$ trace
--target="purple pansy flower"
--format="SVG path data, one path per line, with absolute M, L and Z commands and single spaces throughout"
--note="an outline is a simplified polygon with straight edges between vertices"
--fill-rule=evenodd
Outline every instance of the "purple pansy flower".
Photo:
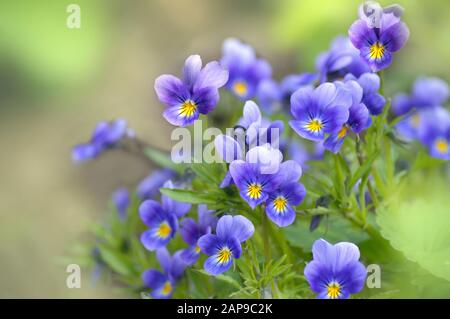
M 191 55 L 186 59 L 183 71 L 183 78 L 182 80 L 172 75 L 161 75 L 155 81 L 155 90 L 159 100 L 168 107 L 163 114 L 166 120 L 173 125 L 185 127 L 184 126 L 191 125 L 198 118 L 200 114 L 207 114 L 215 108 L 219 99 L 219 88 L 225 85 L 228 79 L 228 71 L 215 61 L 208 63 L 202 70 L 202 62 L 200 56 L 196 55 Z
M 271 79 L 262 80 L 258 87 L 257 96 L 261 106 L 266 113 L 271 114 L 283 110 L 288 110 L 290 103 L 290 97 L 292 93 L 301 87 L 307 86 L 311 86 L 313 82 L 317 79 L 317 74 L 308 73 L 304 73 L 299 75 L 291 75 L 287 76 L 279 83 Z
M 289 122 L 293 130 L 302 137 L 314 141 L 323 141 L 326 133 L 330 134 L 338 132 L 347 121 L 349 117 L 349 109 L 352 104 L 352 95 L 346 90 L 341 89 L 332 83 L 324 83 L 315 89 L 307 88 L 301 88 L 294 93 L 291 97 L 291 112 L 295 118 Z
M 353 80 L 357 82 L 363 89 L 362 102 L 369 110 L 372 115 L 377 115 L 381 114 L 386 103 L 386 99 L 380 94 L 378 92 L 380 88 L 380 78 L 377 74 L 371 73 L 364 73 L 358 78 L 357 78 L 350 74 L 345 77 L 345 81 Z
M 123 220 L 125 220 L 127 210 L 130 204 L 130 196 L 129 191 L 125 188 L 119 188 L 114 192 L 113 197 L 113 201 L 118 213 L 119 213 L 119 217 Z
M 305 266 L 304 274 L 313 292 L 317 294 L 317 298 L 322 299 L 347 299 L 352 294 L 360 292 L 364 286 L 367 274 L 366 269 L 363 264 L 359 261 L 360 255 L 358 247 L 352 243 L 342 242 L 332 245 L 323 239 L 319 239 L 313 245 L 312 251 L 314 259 Z
M 173 292 L 176 283 L 182 275 L 187 265 L 181 260 L 181 251 L 176 252 L 172 257 L 165 247 L 157 250 L 156 255 L 162 269 L 162 272 L 155 269 L 147 269 L 142 275 L 142 279 L 145 285 L 146 286 L 152 289 L 151 296 L 157 299 L 163 299 L 170 298 Z
M 225 215 L 220 218 L 217 224 L 216 234 L 208 234 L 203 236 L 198 240 L 198 244 L 202 252 L 210 256 L 210 257 L 206 259 L 204 266 L 205 271 L 212 275 L 218 275 L 226 271 L 231 267 L 233 260 L 239 258 L 242 252 L 241 244 L 252 236 L 254 232 L 254 226 L 248 219 L 240 215 L 235 216 Z
M 255 147 L 248 152 L 246 157 L 246 161 L 240 160 L 233 161 L 230 166 L 230 174 L 234 182 L 238 188 L 241 196 L 250 206 L 253 210 L 258 205 L 266 201 L 271 193 L 281 184 L 280 174 L 277 174 L 282 159 L 282 155 L 280 151 L 272 148 L 268 145 Z
M 370 125 L 370 116 L 369 111 L 362 101 L 363 95 L 363 90 L 359 84 L 356 81 L 350 80 L 345 82 L 336 82 L 335 84 L 342 90 L 346 90 L 352 95 L 352 103 L 349 109 L 349 117 L 347 122 L 343 125 L 339 131 L 330 134 L 324 142 L 324 147 L 328 150 L 336 154 L 340 149 L 346 136 L 347 136 L 350 128 L 355 134 L 358 134 Z
M 137 193 L 138 197 L 142 200 L 155 198 L 159 193 L 159 188 L 167 181 L 177 176 L 173 170 L 166 168 L 163 169 L 155 170 L 150 175 L 146 177 L 138 184 L 137 189 Z
M 392 13 L 386 13 L 382 12 L 380 17 L 378 26 L 374 26 L 368 23 L 366 19 L 362 17 L 351 25 L 349 29 L 349 36 L 352 43 L 360 52 L 361 57 L 368 63 L 374 72 L 387 68 L 391 64 L 393 53 L 399 51 L 405 44 L 409 36 L 409 30 L 405 23 L 402 22 L 399 17 Z
M 417 136 L 419 139 L 428 149 L 430 156 L 441 159 L 450 160 L 450 115 L 448 111 L 440 106 L 423 109 L 417 112 L 412 116 L 419 116 L 416 131 Z
M 169 241 L 173 238 L 178 228 L 178 219 L 186 214 L 191 209 L 191 204 L 183 203 L 173 200 L 165 195 L 161 195 L 162 205 L 154 200 L 147 200 L 142 203 L 139 208 L 141 220 L 150 228 L 141 235 L 141 242 L 150 251 L 166 246 Z M 164 188 L 174 188 L 174 186 L 170 180 L 163 185 Z
M 369 65 L 360 57 L 359 52 L 351 43 L 347 37 L 339 36 L 333 40 L 330 50 L 319 55 L 316 61 L 316 67 L 319 72 L 321 83 L 338 78 L 341 78 L 350 73 L 357 77 L 366 72 L 370 72 Z
M 425 131 L 430 131 L 430 128 L 434 127 L 438 131 L 446 130 L 445 129 L 450 122 L 450 115 L 446 109 L 440 106 L 436 106 L 434 107 L 430 107 L 422 108 L 415 110 L 410 114 L 409 114 L 395 126 L 395 127 L 398 132 L 404 139 L 409 140 L 421 139 L 421 138 L 425 133 Z
M 223 44 L 221 64 L 228 68 L 229 72 L 229 78 L 226 87 L 236 96 L 243 100 L 247 100 L 255 96 L 259 83 L 263 80 L 270 78 L 272 72 L 271 67 L 268 62 L 262 59 L 258 59 L 252 47 L 234 38 L 230 38 L 225 40 Z
M 262 117 L 261 113 L 257 104 L 252 101 L 247 101 L 244 106 L 243 116 L 239 121 L 237 126 L 233 132 L 234 136 L 220 134 L 216 137 L 214 142 L 217 153 L 225 162 L 230 163 L 235 160 L 244 160 L 246 155 L 246 151 L 255 147 L 264 145 L 268 143 L 277 148 L 279 143 L 279 139 L 285 124 L 281 121 L 276 121 L 272 122 Z M 229 171 L 219 187 L 227 187 L 233 182 Z
M 303 200 L 306 194 L 305 186 L 298 182 L 302 174 L 301 166 L 296 162 L 292 160 L 281 163 L 278 174 L 280 175 L 280 186 L 270 193 L 266 202 L 266 213 L 270 220 L 280 227 L 285 227 L 290 225 L 295 221 L 296 213 L 293 207 L 300 204 Z
M 442 106 L 446 103 L 449 97 L 449 88 L 447 83 L 441 79 L 434 77 L 419 77 L 414 83 L 411 96 L 404 93 L 397 94 L 392 101 L 392 107 L 391 111 L 396 115 L 403 115 L 414 109 L 420 109 L 429 107 Z
M 74 162 L 79 163 L 87 161 L 95 158 L 101 154 L 105 150 L 112 147 L 116 144 L 126 135 L 127 131 L 127 124 L 125 120 L 121 119 L 117 119 L 117 120 L 109 122 L 99 122 L 96 126 L 93 133 L 90 141 L 86 143 L 77 145 L 73 149 L 72 154 L 72 158 Z
M 189 265 L 193 265 L 198 259 L 200 255 L 201 250 L 198 244 L 198 241 L 201 236 L 211 233 L 215 229 L 217 222 L 217 218 L 214 211 L 208 210 L 206 205 L 198 205 L 198 223 L 191 218 L 186 218 L 181 222 L 180 229 L 180 233 L 183 239 L 190 247 L 182 251 L 181 258 Z

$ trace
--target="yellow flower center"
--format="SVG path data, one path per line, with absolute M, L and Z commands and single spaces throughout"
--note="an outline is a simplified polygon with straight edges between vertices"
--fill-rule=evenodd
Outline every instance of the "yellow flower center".
M 315 133 L 320 131 L 323 127 L 321 120 L 317 119 L 313 119 L 306 125 L 306 129 L 308 129 L 310 131 Z
M 262 193 L 262 188 L 260 184 L 256 183 L 251 183 L 248 187 L 247 192 L 247 196 L 251 198 L 252 199 L 257 199 L 261 197 Z
M 274 208 L 278 213 L 283 212 L 284 212 L 287 206 L 287 199 L 282 196 L 278 196 L 273 202 L 273 206 Z
M 417 114 L 416 114 L 411 117 L 411 125 L 415 128 L 419 127 L 420 123 L 420 116 Z
M 244 82 L 240 81 L 233 83 L 233 89 L 236 94 L 240 96 L 243 96 L 247 94 L 248 90 L 247 84 Z
M 385 48 L 381 43 L 377 42 L 370 47 L 370 51 L 369 54 L 371 59 L 380 59 L 384 56 Z
M 184 117 L 191 117 L 196 112 L 197 108 L 196 104 L 192 101 L 191 100 L 187 100 L 181 105 L 180 110 L 180 115 Z
M 334 299 L 338 298 L 341 294 L 341 287 L 338 283 L 334 282 L 333 282 L 327 285 L 327 295 L 330 299 Z
M 170 294 L 172 290 L 172 286 L 170 282 L 168 281 L 166 281 L 162 289 L 162 293 L 165 295 L 166 295 Z
M 435 146 L 438 152 L 442 154 L 444 154 L 448 153 L 449 149 L 449 145 L 447 141 L 446 140 L 441 138 L 442 139 L 438 139 L 435 143 Z
M 336 136 L 340 139 L 344 138 L 346 135 L 348 131 L 348 130 L 347 126 L 344 125 L 338 133 L 338 136 Z
M 195 251 L 198 255 L 201 251 L 201 248 L 197 245 L 196 244 Z
M 219 252 L 217 255 L 217 261 L 220 263 L 226 263 L 230 260 L 232 255 L 231 250 L 227 247 L 223 247 Z
M 157 231 L 157 235 L 162 238 L 166 238 L 171 234 L 172 230 L 172 229 L 168 223 L 166 222 L 164 222 L 160 224 Z

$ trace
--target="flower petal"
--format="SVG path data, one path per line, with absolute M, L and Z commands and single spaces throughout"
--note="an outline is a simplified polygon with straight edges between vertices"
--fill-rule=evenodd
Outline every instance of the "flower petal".
M 198 55 L 191 55 L 186 59 L 185 64 L 183 70 L 183 77 L 184 83 L 185 83 L 189 86 L 193 86 L 201 70 L 202 65 L 202 61 L 200 56 Z
M 230 163 L 237 159 L 243 159 L 243 154 L 242 149 L 238 142 L 233 138 L 229 136 L 221 134 L 216 137 L 214 142 L 216 151 L 225 162 Z
M 209 87 L 218 89 L 226 84 L 228 80 L 229 74 L 227 69 L 222 66 L 216 61 L 212 61 L 207 64 L 200 72 L 194 85 L 194 90 L 198 90 Z
M 189 98 L 189 90 L 180 79 L 172 75 L 165 74 L 160 76 L 155 80 L 155 84 L 154 86 L 157 96 L 160 101 L 168 106 L 174 106 L 179 104 L 183 102 Z

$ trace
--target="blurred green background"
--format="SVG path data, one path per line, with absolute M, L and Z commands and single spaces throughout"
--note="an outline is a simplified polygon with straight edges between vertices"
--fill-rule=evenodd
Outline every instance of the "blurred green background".
M 158 104 L 153 89 L 153 81 L 160 73 L 179 73 L 184 60 L 189 54 L 200 53 L 205 61 L 219 58 L 222 40 L 230 36 L 238 37 L 252 44 L 258 52 L 272 63 L 276 79 L 290 73 L 313 71 L 315 55 L 328 48 L 330 40 L 339 34 L 346 34 L 348 27 L 357 16 L 359 0 L 287 0 L 283 1 L 255 0 L 185 0 L 121 1 L 117 0 L 39 1 L 9 0 L 0 3 L 0 137 L 1 145 L 0 168 L 0 235 L 0 297 L 118 297 L 122 296 L 105 284 L 90 284 L 90 273 L 83 272 L 82 289 L 67 289 L 66 284 L 66 259 L 63 263 L 60 257 L 69 255 L 72 245 L 87 239 L 89 226 L 106 215 L 110 194 L 119 186 L 132 187 L 153 169 L 139 160 L 118 152 L 111 152 L 92 163 L 74 167 L 69 154 L 73 145 L 87 139 L 96 122 L 103 119 L 126 118 L 131 126 L 146 142 L 168 150 L 170 129 L 161 116 L 162 106 Z M 450 2 L 443 0 L 396 1 L 406 8 L 404 19 L 412 32 L 409 41 L 386 74 L 387 93 L 408 89 L 417 75 L 437 75 L 449 81 L 450 44 L 448 40 Z M 77 3 L 81 9 L 81 29 L 70 29 L 66 27 L 67 5 Z M 384 6 L 393 2 L 381 1 Z

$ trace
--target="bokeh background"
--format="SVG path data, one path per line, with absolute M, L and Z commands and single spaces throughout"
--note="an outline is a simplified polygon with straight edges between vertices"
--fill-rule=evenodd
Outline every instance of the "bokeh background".
M 196 52 L 206 60 L 219 59 L 222 40 L 230 36 L 238 37 L 252 44 L 258 52 L 272 63 L 276 79 L 286 74 L 313 71 L 315 56 L 320 52 L 328 49 L 330 40 L 338 34 L 344 34 L 357 15 L 357 8 L 361 1 L 353 0 L 245 0 L 154 0 L 150 1 L 88 0 L 42 0 L 38 1 L 6 0 L 0 3 L 0 240 L 0 297 L 50 298 L 99 297 L 121 297 L 120 293 L 103 283 L 91 284 L 90 273 L 83 272 L 82 289 L 67 289 L 65 267 L 71 260 L 71 247 L 84 240 L 89 240 L 89 226 L 105 217 L 111 193 L 119 186 L 132 188 L 153 169 L 147 163 L 119 152 L 109 152 L 94 162 L 76 166 L 71 163 L 70 152 L 73 145 L 86 140 L 97 121 L 123 117 L 143 140 L 162 149 L 170 149 L 170 127 L 161 116 L 163 107 L 158 104 L 152 87 L 155 78 L 162 73 L 178 73 L 186 57 Z M 449 16 L 450 2 L 445 0 L 395 1 L 405 7 L 405 20 L 411 32 L 409 41 L 386 74 L 387 93 L 408 89 L 417 75 L 435 75 L 449 81 L 448 63 L 450 59 Z M 67 29 L 67 5 L 77 3 L 81 9 L 81 29 Z M 384 6 L 393 2 L 380 1 Z

